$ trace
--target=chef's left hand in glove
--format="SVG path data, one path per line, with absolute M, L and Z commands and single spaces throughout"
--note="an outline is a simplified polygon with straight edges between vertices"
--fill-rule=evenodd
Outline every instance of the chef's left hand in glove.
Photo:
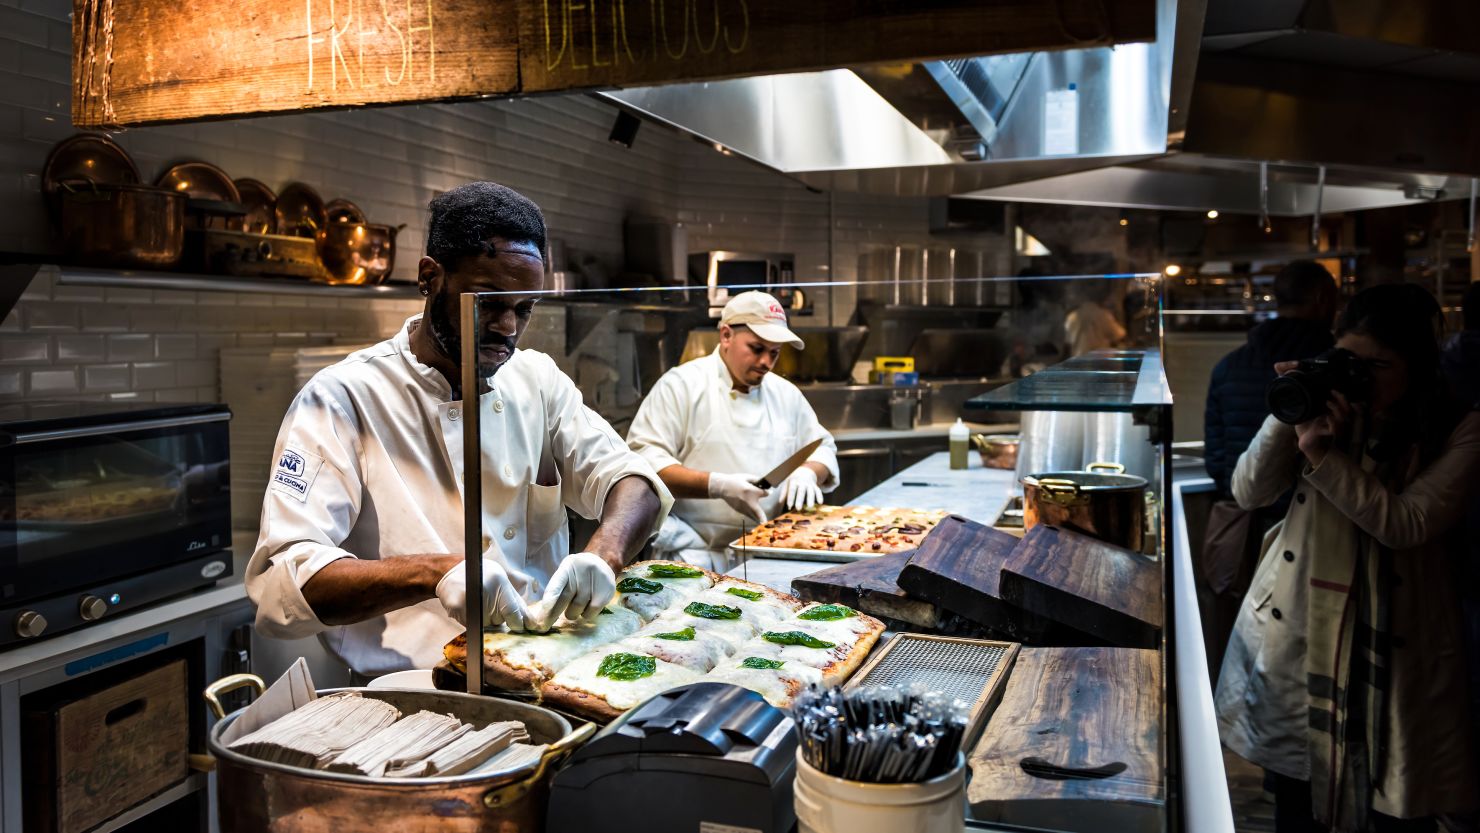
M 532 624 L 546 631 L 564 614 L 568 619 L 592 622 L 615 596 L 616 580 L 613 570 L 600 556 L 586 552 L 572 553 L 562 561 L 551 578 L 543 597 L 537 606 L 543 614 L 542 621 Z
M 782 504 L 790 511 L 808 510 L 820 504 L 823 499 L 823 493 L 816 474 L 810 466 L 802 465 L 793 471 L 782 483 L 780 496 Z

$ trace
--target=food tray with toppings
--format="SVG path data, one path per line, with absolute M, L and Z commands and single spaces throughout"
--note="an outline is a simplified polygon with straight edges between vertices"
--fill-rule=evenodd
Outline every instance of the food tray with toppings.
M 834 562 L 844 562 L 916 549 L 925 536 L 948 513 L 938 510 L 822 505 L 809 512 L 788 512 L 753 528 L 729 545 L 731 550 L 742 557 L 780 558 Z

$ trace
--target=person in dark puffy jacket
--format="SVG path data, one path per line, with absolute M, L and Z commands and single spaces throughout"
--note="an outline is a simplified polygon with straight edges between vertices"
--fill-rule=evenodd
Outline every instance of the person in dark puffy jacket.
M 1206 469 L 1217 485 L 1220 496 L 1229 496 L 1232 470 L 1269 413 L 1265 403 L 1265 389 L 1275 377 L 1274 363 L 1314 357 L 1333 346 L 1332 328 L 1338 303 L 1335 281 L 1326 269 L 1313 261 L 1293 261 L 1281 269 L 1274 282 L 1277 317 L 1251 328 L 1246 344 L 1229 353 L 1212 370 L 1206 403 L 1204 433 Z
M 1278 316 L 1251 329 L 1246 343 L 1223 358 L 1212 371 L 1205 413 L 1205 467 L 1217 486 L 1219 499 L 1211 507 L 1199 564 L 1202 581 L 1211 596 L 1211 604 L 1204 609 L 1208 654 L 1216 670 L 1258 559 L 1259 545 L 1265 532 L 1284 516 L 1290 497 L 1284 496 L 1272 506 L 1250 511 L 1241 509 L 1232 499 L 1230 482 L 1235 466 L 1270 412 L 1265 403 L 1265 389 L 1276 376 L 1275 363 L 1314 357 L 1335 345 L 1332 333 L 1338 294 L 1332 276 L 1320 265 L 1309 260 L 1288 263 L 1274 279 Z

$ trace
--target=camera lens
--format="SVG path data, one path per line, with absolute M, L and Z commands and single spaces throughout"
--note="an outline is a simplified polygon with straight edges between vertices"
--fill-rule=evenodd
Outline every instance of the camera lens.
M 1295 424 L 1308 421 L 1318 415 L 1323 407 L 1328 394 L 1323 386 L 1319 385 L 1310 375 L 1296 371 L 1277 378 L 1268 386 L 1266 393 L 1266 404 L 1271 414 L 1284 423 Z

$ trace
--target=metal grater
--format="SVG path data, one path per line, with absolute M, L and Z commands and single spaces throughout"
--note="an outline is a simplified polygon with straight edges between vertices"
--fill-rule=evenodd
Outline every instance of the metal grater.
M 965 742 L 973 741 L 1000 700 L 1002 690 L 1020 647 L 1017 643 L 906 633 L 899 633 L 856 673 L 846 688 L 874 685 L 922 685 L 928 690 L 941 692 L 971 704 Z

